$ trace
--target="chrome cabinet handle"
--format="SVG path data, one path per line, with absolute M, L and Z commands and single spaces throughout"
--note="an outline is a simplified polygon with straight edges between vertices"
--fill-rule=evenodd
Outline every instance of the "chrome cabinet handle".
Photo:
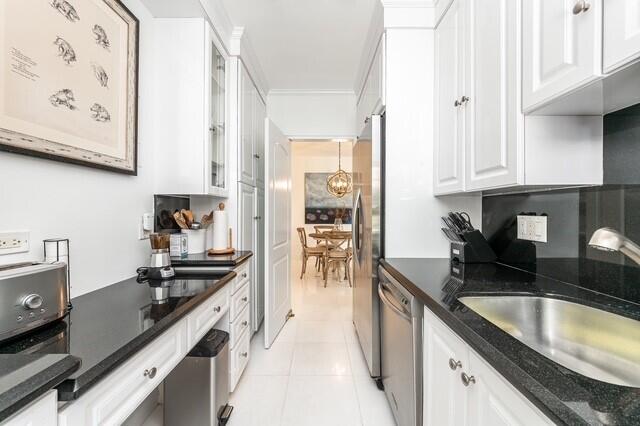
M 248 325 L 248 321 L 243 321 L 242 324 L 243 327 L 246 327 Z
M 157 369 L 158 368 L 154 367 L 150 369 L 146 369 L 144 372 L 144 377 L 148 377 L 149 379 L 153 379 L 156 375 L 157 373 Z
M 461 361 L 457 361 L 452 358 L 450 358 L 449 361 L 449 368 L 454 371 L 458 368 L 461 368 L 462 366 L 462 365 Z
M 465 104 L 469 102 L 470 100 L 470 98 L 466 96 L 462 96 L 461 100 L 461 104 Z
M 241 356 L 247 358 L 248 356 L 248 352 L 244 352 L 240 354 Z
M 247 277 L 247 273 L 245 271 L 242 275 L 243 278 L 246 278 Z
M 573 9 L 573 15 L 577 15 L 581 13 L 586 12 L 590 9 L 591 5 L 588 1 L 584 0 L 578 0 L 574 6 Z
M 219 306 L 217 306 L 213 308 L 214 312 L 218 313 L 221 312 L 221 307 Z
M 254 158 L 256 159 L 260 159 L 260 155 L 258 154 L 254 154 Z
M 246 297 L 244 297 L 241 299 L 243 302 L 247 302 L 248 301 L 248 297 L 244 296 Z
M 470 376 L 463 372 L 462 374 L 461 372 L 461 379 L 464 386 L 467 387 L 471 385 L 469 384 L 475 384 L 476 382 L 475 378 L 474 376 Z
M 458 107 L 462 105 L 462 103 L 460 102 L 461 101 L 456 99 L 454 102 L 454 107 Z
M 366 124 L 370 121 L 370 117 L 366 117 L 364 121 L 365 125 Z

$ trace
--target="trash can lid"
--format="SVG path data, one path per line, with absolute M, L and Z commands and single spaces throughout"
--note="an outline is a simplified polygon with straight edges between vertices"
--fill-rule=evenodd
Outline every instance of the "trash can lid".
M 189 357 L 216 357 L 224 348 L 228 344 L 229 338 L 229 334 L 223 330 L 211 329 L 188 354 Z

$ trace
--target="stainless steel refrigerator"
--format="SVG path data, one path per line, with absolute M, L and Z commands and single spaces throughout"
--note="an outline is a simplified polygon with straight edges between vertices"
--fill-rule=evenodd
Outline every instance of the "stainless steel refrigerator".
M 372 377 L 380 378 L 380 324 L 377 269 L 379 260 L 383 255 L 384 239 L 383 225 L 384 197 L 384 144 L 385 124 L 384 115 L 373 115 L 369 119 L 363 132 L 353 147 L 353 187 L 354 199 L 353 222 L 354 277 L 353 300 L 353 322 Z M 380 379 L 377 386 L 381 386 Z

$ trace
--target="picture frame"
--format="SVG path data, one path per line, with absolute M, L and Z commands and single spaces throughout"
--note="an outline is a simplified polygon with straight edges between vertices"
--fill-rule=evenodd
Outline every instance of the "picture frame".
M 305 173 L 305 224 L 334 224 L 336 219 L 340 219 L 343 224 L 352 224 L 352 211 L 353 197 L 351 193 L 342 198 L 337 198 L 327 191 L 327 180 L 331 173 Z
M 42 2 L 25 2 L 21 0 L 3 0 L 3 6 L 0 10 L 0 150 L 137 176 L 138 136 L 139 21 L 136 16 L 119 0 L 49 0 Z

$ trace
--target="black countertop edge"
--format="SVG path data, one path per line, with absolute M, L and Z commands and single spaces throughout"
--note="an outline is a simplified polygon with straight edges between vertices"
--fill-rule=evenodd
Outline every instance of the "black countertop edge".
M 153 340 L 179 321 L 195 308 L 201 304 L 236 277 L 236 272 L 228 272 L 211 287 L 205 291 L 196 295 L 173 312 L 155 324 L 150 328 L 93 367 L 76 378 L 63 381 L 57 388 L 59 401 L 71 401 L 79 398 L 98 382 L 146 346 Z
M 235 253 L 230 255 L 210 256 L 205 252 L 203 253 L 189 255 L 185 257 L 171 257 L 171 262 L 173 266 L 196 266 L 219 267 L 231 267 L 233 268 L 243 263 L 254 255 L 251 251 L 236 251 Z
M 381 259 L 380 264 L 397 280 L 471 347 L 476 352 L 534 405 L 552 421 L 557 424 L 600 424 L 589 410 L 582 415 L 568 407 L 559 396 L 546 385 L 542 383 L 524 369 L 527 360 L 523 360 L 520 365 L 511 359 L 500 349 L 500 345 L 495 345 L 476 331 L 481 330 L 486 333 L 491 333 L 497 331 L 500 337 L 492 340 L 518 347 L 532 359 L 540 360 L 544 363 L 554 363 L 536 352 L 476 314 L 477 321 L 486 325 L 486 327 L 473 327 L 449 310 L 405 276 L 390 263 L 398 259 Z M 557 372 L 555 376 L 558 388 L 564 384 L 577 391 L 582 390 L 568 383 L 561 373 Z M 507 269 L 516 270 L 520 273 L 534 276 L 538 275 L 500 264 L 495 265 Z M 592 382 L 598 382 L 583 376 L 584 381 Z M 620 386 L 603 384 L 608 387 L 625 388 Z M 561 282 L 544 277 L 548 282 Z M 556 364 L 561 369 L 563 368 Z
M 43 357 L 52 358 L 52 364 L 45 369 L 33 375 L 26 380 L 9 389 L 0 395 L 0 423 L 11 416 L 59 384 L 80 367 L 82 361 L 78 358 L 70 355 L 46 355 Z M 38 357 L 35 355 L 5 355 L 5 356 L 25 358 Z

